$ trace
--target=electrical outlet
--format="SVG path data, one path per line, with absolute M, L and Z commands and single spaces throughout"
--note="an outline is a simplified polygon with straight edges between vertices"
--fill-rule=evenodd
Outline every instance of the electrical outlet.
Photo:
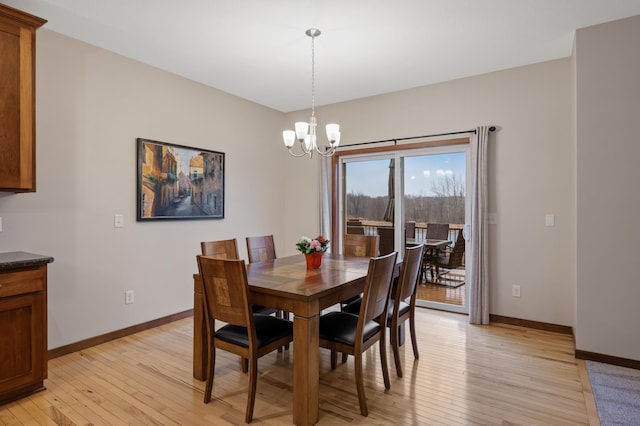
M 134 303 L 134 290 L 127 290 L 129 291 L 125 291 L 125 304 L 130 304 Z
M 513 285 L 512 288 L 512 296 L 515 297 L 520 297 L 521 295 L 521 290 L 520 285 Z

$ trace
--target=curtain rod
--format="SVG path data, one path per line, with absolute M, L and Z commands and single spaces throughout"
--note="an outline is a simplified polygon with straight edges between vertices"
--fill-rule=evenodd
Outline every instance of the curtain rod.
M 433 137 L 448 136 L 460 134 L 472 133 L 476 133 L 475 129 L 471 130 L 442 133 L 419 136 L 416 136 L 400 138 L 396 138 L 384 140 L 365 142 L 358 143 L 340 146 L 340 148 L 364 145 L 381 143 L 390 142 L 394 142 L 394 145 L 397 145 L 397 142 L 407 140 L 420 139 Z M 490 132 L 494 132 L 496 129 L 495 125 L 488 128 Z

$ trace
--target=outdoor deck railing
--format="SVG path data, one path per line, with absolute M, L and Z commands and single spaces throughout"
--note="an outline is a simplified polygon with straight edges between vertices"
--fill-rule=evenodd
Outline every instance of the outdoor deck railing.
M 392 222 L 360 220 L 363 227 L 365 235 L 378 235 L 377 227 L 392 227 Z M 464 228 L 464 224 L 449 224 L 449 234 L 448 238 L 452 243 L 456 241 L 458 233 Z M 415 228 L 415 239 L 420 240 L 426 238 L 427 227 L 427 223 L 416 223 Z

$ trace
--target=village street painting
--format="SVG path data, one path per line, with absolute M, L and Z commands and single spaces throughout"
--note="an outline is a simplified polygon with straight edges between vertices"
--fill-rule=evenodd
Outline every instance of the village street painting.
M 137 220 L 200 219 L 224 219 L 224 153 L 138 138 L 137 211 Z

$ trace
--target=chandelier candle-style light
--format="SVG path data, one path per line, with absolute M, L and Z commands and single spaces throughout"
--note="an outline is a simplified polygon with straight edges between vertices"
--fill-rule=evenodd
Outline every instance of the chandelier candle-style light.
M 333 155 L 340 142 L 340 130 L 338 124 L 327 124 L 326 129 L 327 137 L 330 145 L 323 150 L 319 149 L 316 143 L 316 132 L 317 122 L 315 116 L 315 62 L 314 39 L 320 35 L 321 31 L 312 27 L 304 33 L 311 38 L 312 53 L 311 58 L 312 72 L 311 77 L 311 92 L 312 96 L 311 109 L 312 113 L 309 123 L 305 122 L 295 122 L 295 130 L 287 130 L 283 131 L 283 137 L 284 143 L 290 154 L 295 157 L 308 156 L 312 158 L 314 150 L 324 157 L 328 157 Z M 300 141 L 301 153 L 295 153 L 292 148 L 296 140 Z

